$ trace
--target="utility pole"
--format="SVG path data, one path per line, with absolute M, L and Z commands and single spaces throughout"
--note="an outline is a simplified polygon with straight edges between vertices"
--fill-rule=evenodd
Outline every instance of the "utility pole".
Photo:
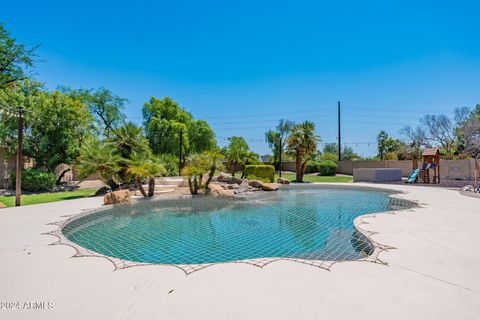
M 179 131 L 179 176 L 181 176 L 182 162 L 182 153 L 183 135 L 183 131 L 181 128 Z
M 23 131 L 24 121 L 23 117 L 24 111 L 23 107 L 20 107 L 18 111 L 19 112 L 18 119 L 18 142 L 17 147 L 16 170 L 16 178 L 15 201 L 15 205 L 20 207 L 21 203 L 21 183 L 23 163 L 22 159 L 23 139 Z
M 280 135 L 279 144 L 279 177 L 283 176 L 282 175 L 282 150 L 283 152 L 282 147 L 282 138 Z
M 338 161 L 341 161 L 342 157 L 341 159 L 341 115 L 340 110 L 341 108 L 340 101 L 338 101 Z

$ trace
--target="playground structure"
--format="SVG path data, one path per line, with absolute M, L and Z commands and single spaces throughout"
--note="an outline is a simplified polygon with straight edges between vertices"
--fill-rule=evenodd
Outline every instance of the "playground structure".
M 422 154 L 422 165 L 419 169 L 417 161 L 414 161 L 414 169 L 411 175 L 407 178 L 407 183 L 412 183 L 416 181 L 423 183 L 429 184 L 431 183 L 436 184 L 440 183 L 440 152 L 438 148 L 426 148 Z

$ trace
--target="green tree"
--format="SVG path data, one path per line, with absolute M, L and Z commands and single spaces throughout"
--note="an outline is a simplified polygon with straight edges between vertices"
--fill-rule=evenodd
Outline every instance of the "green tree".
M 114 94 L 109 90 L 104 88 L 95 89 L 84 89 L 74 90 L 67 87 L 61 87 L 61 91 L 84 102 L 88 107 L 90 112 L 96 123 L 95 131 L 99 134 L 109 137 L 112 131 L 116 130 L 119 127 L 125 122 L 125 115 L 123 114 L 123 110 L 128 100 L 120 97 Z
M 152 149 L 155 154 L 166 154 L 179 155 L 179 147 L 180 129 L 182 133 L 182 152 L 185 157 L 191 154 L 199 153 L 214 148 L 216 144 L 214 133 L 206 121 L 198 120 L 194 120 L 192 115 L 179 106 L 179 104 L 170 98 L 159 99 L 152 97 L 149 102 L 145 103 L 142 110 L 146 135 Z
M 304 123 L 298 124 L 293 127 L 290 135 L 287 140 L 287 144 L 289 152 L 295 155 L 296 161 L 296 182 L 302 182 L 307 163 L 311 156 L 315 154 L 317 150 L 317 144 L 320 140 L 320 136 L 316 135 L 314 131 L 315 127 L 314 123 L 310 121 L 305 121 Z
M 72 98 L 58 91 L 51 92 L 45 91 L 37 83 L 24 82 L 20 89 L 8 94 L 9 98 L 14 97 L 13 105 L 22 105 L 25 110 L 24 116 L 25 120 L 24 149 L 24 155 L 34 159 L 36 167 L 45 168 L 52 173 L 59 164 L 71 164 L 79 156 L 79 148 L 82 141 L 89 133 L 89 126 L 92 120 L 86 107 L 81 101 Z M 8 149 L 10 154 L 14 154 L 16 150 L 17 134 L 17 126 L 16 119 L 5 119 L 4 125 L 0 131 L 0 139 L 3 145 Z
M 329 154 L 325 156 L 323 160 L 339 161 L 338 160 L 338 144 L 336 143 L 326 143 L 323 149 L 323 154 Z M 350 147 L 345 145 L 342 150 L 342 160 L 351 160 L 360 158 L 360 156 L 354 152 L 354 150 Z M 322 158 L 322 156 L 319 157 Z
M 247 143 L 243 137 L 234 136 L 229 138 L 228 137 L 229 144 L 223 149 L 223 153 L 226 157 L 227 167 L 229 169 L 233 176 L 235 176 L 235 171 L 238 166 L 244 164 L 249 152 L 249 147 Z
M 380 160 L 393 160 L 397 158 L 397 154 L 396 154 L 400 146 L 400 144 L 399 140 L 394 139 L 388 135 L 385 131 L 381 130 L 377 137 L 378 158 L 379 156 Z
M 33 68 L 35 55 L 35 51 L 38 47 L 38 45 L 28 50 L 25 45 L 17 42 L 17 40 L 11 37 L 9 32 L 5 29 L 4 25 L 0 22 L 0 89 L 13 88 L 17 82 L 20 82 L 27 79 L 30 75 L 28 71 Z

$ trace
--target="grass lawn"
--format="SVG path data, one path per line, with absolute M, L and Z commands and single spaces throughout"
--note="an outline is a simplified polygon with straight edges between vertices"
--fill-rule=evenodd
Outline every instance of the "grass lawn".
M 303 180 L 305 182 L 351 182 L 353 181 L 351 176 L 323 176 L 309 175 L 305 174 Z M 294 173 L 286 172 L 282 172 L 282 177 L 291 181 L 295 181 L 295 175 Z M 278 173 L 276 173 L 275 176 L 275 180 L 279 179 L 278 178 Z
M 345 175 L 337 176 L 321 176 L 311 175 L 305 174 L 304 177 L 303 181 L 306 182 L 325 182 L 332 183 L 339 182 L 337 183 L 353 182 L 353 180 L 352 176 L 343 176 Z M 294 181 L 295 179 L 295 173 L 289 172 L 282 172 L 282 177 L 289 180 L 290 181 Z M 239 178 L 241 177 L 242 173 L 240 172 L 236 172 L 235 176 Z M 279 176 L 277 171 L 275 174 L 275 180 L 276 182 Z M 221 171 L 217 171 L 214 175 L 218 175 Z
M 36 204 L 53 202 L 58 201 L 68 200 L 93 196 L 97 189 L 82 189 L 77 191 L 65 192 L 46 193 L 22 195 L 21 201 L 22 205 L 29 205 Z M 8 207 L 15 207 L 15 196 L 0 196 L 0 201 Z

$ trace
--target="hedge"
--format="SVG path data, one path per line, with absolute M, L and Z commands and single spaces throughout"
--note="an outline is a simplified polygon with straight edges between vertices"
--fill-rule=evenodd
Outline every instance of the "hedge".
M 274 182 L 275 174 L 275 170 L 274 166 L 270 165 L 246 165 L 245 168 L 245 174 L 247 178 L 252 177 L 257 177 L 263 179 L 267 179 L 271 182 Z
M 57 179 L 55 173 L 46 172 L 33 168 L 31 168 L 22 170 L 22 190 L 31 192 L 46 191 L 51 191 L 55 185 Z M 15 186 L 16 176 L 16 172 L 14 170 L 11 175 L 11 182 L 13 189 Z
M 317 161 L 311 160 L 307 162 L 307 164 L 306 168 L 305 173 L 316 173 L 320 171 L 320 169 L 319 162 Z
M 338 167 L 336 163 L 332 161 L 328 160 L 323 160 L 325 161 L 321 161 L 318 163 L 319 167 L 319 175 L 324 176 L 332 176 L 336 174 Z

